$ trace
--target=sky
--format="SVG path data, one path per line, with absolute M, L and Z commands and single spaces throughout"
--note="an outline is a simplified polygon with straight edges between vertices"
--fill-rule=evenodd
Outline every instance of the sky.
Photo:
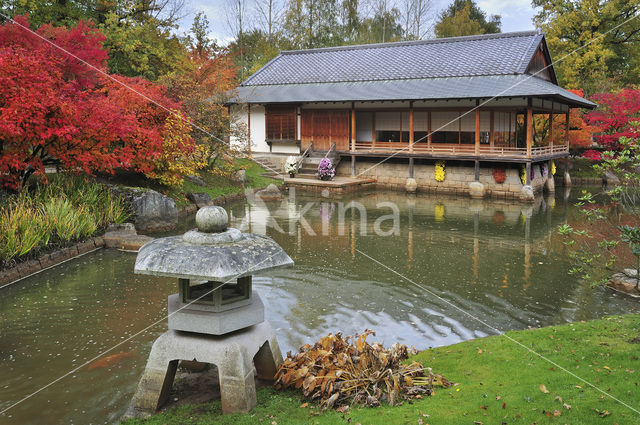
M 221 44 L 227 44 L 231 39 L 226 20 L 225 6 L 229 0 L 185 0 L 185 17 L 181 20 L 178 32 L 182 34 L 188 32 L 194 17 L 198 11 L 204 11 L 210 23 L 210 38 L 217 40 Z M 489 15 L 498 14 L 502 16 L 502 31 L 507 32 L 531 30 L 535 28 L 532 21 L 534 11 L 531 5 L 531 0 L 476 0 L 481 9 Z M 434 14 L 438 14 L 442 10 L 447 7 L 451 0 L 432 0 L 434 5 Z

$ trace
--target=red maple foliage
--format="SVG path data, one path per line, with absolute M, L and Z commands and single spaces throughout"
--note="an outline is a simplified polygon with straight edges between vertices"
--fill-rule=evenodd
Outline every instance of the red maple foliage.
M 585 121 L 600 128 L 601 133 L 596 136 L 596 141 L 610 149 L 616 150 L 618 147 L 618 141 L 621 137 L 640 138 L 640 131 L 635 127 L 631 125 L 631 122 L 640 120 L 640 90 L 628 88 L 615 93 L 598 93 L 593 95 L 592 100 L 600 105 L 597 110 L 592 111 L 585 115 Z
M 18 189 L 31 174 L 43 174 L 45 164 L 54 164 L 66 170 L 89 173 L 102 172 L 112 173 L 119 168 L 153 174 L 157 159 L 162 156 L 164 123 L 172 110 L 181 114 L 181 105 L 167 98 L 163 87 L 138 78 L 129 78 L 103 75 L 76 58 L 80 58 L 96 68 L 104 69 L 108 55 L 102 44 L 104 36 L 90 24 L 80 22 L 76 27 L 69 29 L 43 25 L 37 31 L 38 35 L 53 41 L 74 57 L 19 26 L 29 27 L 26 17 L 16 17 L 17 24 L 6 23 L 0 27 L 0 187 Z M 195 142 L 189 138 L 184 150 L 191 151 Z

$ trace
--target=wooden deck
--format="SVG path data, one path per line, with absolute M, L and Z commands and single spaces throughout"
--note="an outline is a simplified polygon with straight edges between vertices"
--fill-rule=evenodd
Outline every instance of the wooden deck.
M 474 144 L 465 144 L 415 143 L 411 148 L 408 143 L 394 142 L 356 142 L 355 150 L 343 151 L 338 152 L 342 155 L 371 156 L 392 155 L 400 157 L 421 157 L 451 159 L 468 159 L 514 161 L 526 161 L 530 160 L 539 161 L 567 156 L 569 151 L 567 145 L 531 147 L 531 156 L 528 156 L 526 148 L 520 148 L 504 146 L 497 146 L 479 145 L 477 152 Z

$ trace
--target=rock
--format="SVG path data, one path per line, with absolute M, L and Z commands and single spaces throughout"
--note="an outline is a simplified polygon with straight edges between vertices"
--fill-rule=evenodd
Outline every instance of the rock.
M 553 175 L 549 173 L 549 174 L 546 181 L 545 182 L 545 189 L 550 193 L 556 192 L 555 191 L 555 182 L 554 177 Z
M 178 219 L 178 210 L 173 200 L 153 190 L 148 190 L 144 191 L 138 191 L 133 197 L 131 204 L 132 211 L 135 217 L 134 221 L 136 229 L 149 232 L 160 231 L 168 231 L 176 228 Z
M 609 170 L 605 172 L 604 176 L 605 184 L 615 186 L 620 184 L 620 180 L 619 179 L 614 173 Z
M 520 200 L 524 202 L 534 202 L 535 198 L 535 196 L 532 188 L 530 185 L 527 185 L 523 186 L 520 192 Z
M 613 275 L 608 283 L 608 286 L 616 290 L 627 293 L 629 295 L 635 298 L 640 298 L 640 289 L 636 289 L 636 271 L 632 269 L 626 269 L 621 273 L 617 273 Z
M 413 178 L 409 178 L 406 180 L 405 187 L 406 191 L 409 193 L 416 193 L 417 189 L 417 183 L 415 179 Z
M 186 198 L 197 206 L 197 208 L 203 208 L 204 206 L 213 205 L 212 200 L 208 194 L 206 193 L 200 192 L 198 192 L 194 193 L 188 193 Z
M 244 169 L 239 169 L 234 175 L 233 179 L 234 181 L 242 184 L 243 185 L 245 184 L 246 176 L 246 170 Z
M 155 239 L 149 236 L 141 235 L 128 235 L 123 237 L 119 240 L 119 244 L 118 248 L 123 251 L 132 252 L 138 252 L 139 249 L 147 243 Z
M 186 176 L 185 179 L 190 182 L 199 186 L 204 187 L 206 186 L 206 182 L 199 176 L 195 175 L 188 175 L 190 176 Z
M 273 184 L 269 184 L 266 188 L 255 193 L 263 201 L 274 201 L 281 200 L 282 196 L 280 191 L 278 187 Z
M 133 223 L 123 223 L 117 224 L 111 223 L 113 224 L 109 224 L 105 231 L 106 233 L 117 232 L 123 234 L 134 235 L 137 233 L 135 227 Z
M 469 194 L 471 198 L 478 199 L 484 198 L 485 194 L 485 188 L 483 184 L 477 181 L 472 181 L 469 185 Z
M 119 248 L 121 244 L 121 240 L 127 237 L 136 236 L 135 228 L 133 233 L 126 231 L 108 231 L 103 235 L 104 244 L 106 248 Z

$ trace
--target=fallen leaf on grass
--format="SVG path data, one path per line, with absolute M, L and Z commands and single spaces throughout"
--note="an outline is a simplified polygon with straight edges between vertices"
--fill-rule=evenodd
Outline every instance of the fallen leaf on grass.
M 349 410 L 349 406 L 347 405 L 341 405 L 343 406 L 339 406 L 336 410 L 337 412 L 344 413 L 348 411 Z
M 549 391 L 544 384 L 540 384 L 539 389 L 540 387 L 540 391 L 546 394 L 550 393 L 549 392 Z
M 308 407 L 309 403 L 306 402 L 304 403 L 299 406 L 300 408 L 304 408 Z
M 600 411 L 598 409 L 594 409 L 598 414 L 601 417 L 605 417 L 610 415 L 610 412 L 608 410 L 604 410 Z
M 570 405 L 566 403 L 564 403 L 563 406 L 565 409 L 569 410 L 571 409 L 571 405 Z

